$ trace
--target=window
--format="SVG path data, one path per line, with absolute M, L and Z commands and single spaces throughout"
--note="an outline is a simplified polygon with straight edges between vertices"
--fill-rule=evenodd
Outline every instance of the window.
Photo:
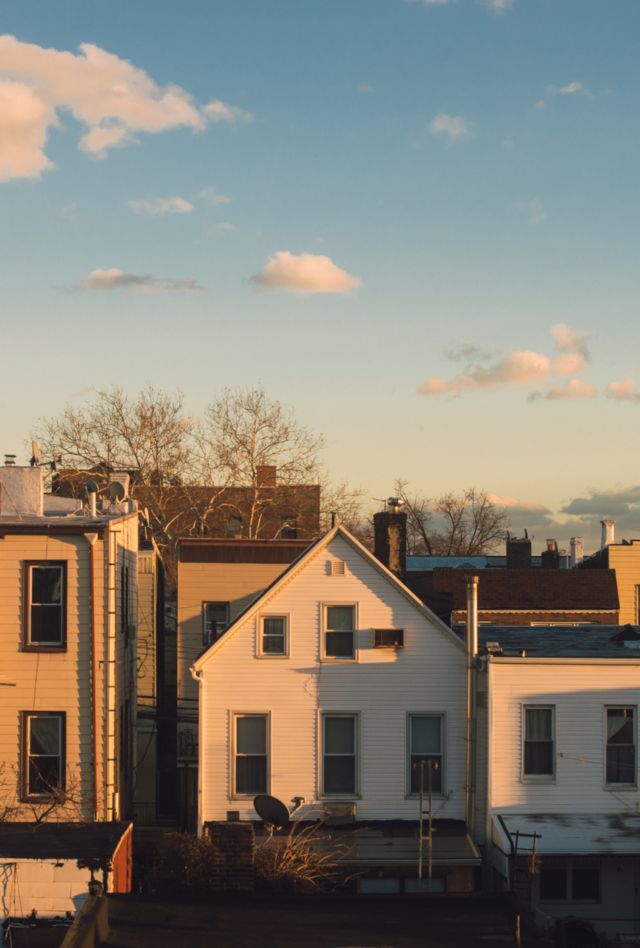
M 597 902 L 600 898 L 600 873 L 598 860 L 588 857 L 543 856 L 541 861 L 540 884 L 540 900 L 545 901 L 584 901 Z
M 298 517 L 294 514 L 290 514 L 282 517 L 282 523 L 280 535 L 282 539 L 298 539 Z
M 608 707 L 606 711 L 606 784 L 624 784 L 633 785 L 636 781 L 635 722 L 635 709 L 631 707 Z
M 354 641 L 355 621 L 355 615 L 356 609 L 354 605 L 326 605 L 324 611 L 325 630 L 324 635 L 324 657 L 350 659 L 355 657 Z
M 52 797 L 59 791 L 64 790 L 65 780 L 65 715 L 61 712 L 22 712 L 23 750 L 22 780 L 24 797 L 28 799 L 39 797 Z
M 549 706 L 524 706 L 524 725 L 523 777 L 528 778 L 547 777 L 553 777 L 555 772 L 554 731 L 554 708 Z
M 323 715 L 323 795 L 338 795 L 345 794 L 352 795 L 357 792 L 357 776 L 356 772 L 357 750 L 357 716 L 352 714 Z
M 288 621 L 287 616 L 263 616 L 260 620 L 260 634 L 259 653 L 263 656 L 286 656 L 288 652 L 288 637 L 287 632 Z
M 61 562 L 25 563 L 25 585 L 26 597 L 24 643 L 26 648 L 64 648 L 66 643 L 66 562 Z
M 374 629 L 374 647 L 379 648 L 401 648 L 404 644 L 404 630 L 400 629 Z
M 241 537 L 243 530 L 243 520 L 241 516 L 237 515 L 232 515 L 228 517 L 227 526 L 227 537 L 232 538 Z
M 237 714 L 234 719 L 235 732 L 234 796 L 251 796 L 268 792 L 268 716 L 264 714 Z
M 429 787 L 429 762 L 431 766 L 432 793 L 442 794 L 443 782 L 443 715 L 426 715 L 410 714 L 409 718 L 408 739 L 409 772 L 408 783 L 411 794 L 420 794 L 420 777 L 422 769 L 424 782 L 423 787 L 426 794 Z
M 203 645 L 208 646 L 216 642 L 229 625 L 229 602 L 207 602 L 203 604 Z

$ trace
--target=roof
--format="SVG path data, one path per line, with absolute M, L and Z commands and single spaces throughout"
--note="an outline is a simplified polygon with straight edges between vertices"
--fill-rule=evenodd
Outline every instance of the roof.
M 618 611 L 619 603 L 615 570 L 512 569 L 499 570 L 483 570 L 478 585 L 478 606 L 481 611 Z M 428 605 L 432 597 L 446 594 L 451 597 L 451 609 L 466 611 L 466 579 L 473 571 L 447 568 L 437 568 L 431 571 L 408 573 L 406 583 Z
M 252 540 L 241 539 L 189 538 L 182 538 L 179 542 L 179 563 L 186 563 L 276 563 L 289 564 L 311 545 L 311 541 L 307 539 Z
M 14 822 L 0 824 L 0 858 L 31 859 L 90 859 L 107 860 L 111 859 L 121 840 L 133 824 L 124 822 L 86 823 L 52 822 L 47 823 Z
M 464 568 L 480 569 L 491 568 L 508 568 L 506 555 L 490 555 L 456 556 L 419 555 L 407 556 L 407 571 L 428 570 L 445 567 L 457 569 Z M 531 555 L 531 568 L 541 568 L 541 555 Z M 559 554 L 560 568 L 567 568 L 569 557 L 563 554 Z
M 505 814 L 493 816 L 494 825 L 502 837 L 515 846 L 515 834 L 538 834 L 536 848 L 541 854 L 640 855 L 640 814 L 630 810 L 615 813 L 573 813 Z M 530 851 L 533 839 L 526 837 L 519 842 L 519 850 Z
M 479 627 L 479 641 L 482 653 L 489 643 L 499 642 L 504 657 L 519 656 L 524 650 L 526 657 L 617 658 L 640 659 L 640 634 L 637 627 L 627 627 L 603 625 L 585 625 L 569 627 L 537 626 L 483 626 Z
M 235 618 L 223 635 L 199 656 L 193 665 L 193 669 L 200 670 L 204 661 L 213 653 L 223 647 L 230 637 L 247 618 L 261 608 L 266 599 L 272 595 L 286 582 L 302 569 L 309 559 L 339 535 L 394 586 L 430 621 L 458 647 L 465 648 L 460 638 L 408 587 L 347 530 L 341 524 L 337 524 L 305 550 Z

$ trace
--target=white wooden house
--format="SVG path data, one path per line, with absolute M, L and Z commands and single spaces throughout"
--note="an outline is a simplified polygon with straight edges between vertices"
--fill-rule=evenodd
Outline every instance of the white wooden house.
M 199 682 L 199 830 L 209 821 L 231 819 L 258 820 L 252 801 L 257 794 L 268 793 L 288 803 L 296 796 L 305 800 L 293 819 L 310 820 L 338 814 L 352 818 L 354 831 L 363 830 L 362 845 L 353 859 L 382 869 L 381 890 L 400 891 L 400 877 L 416 877 L 420 761 L 431 761 L 433 794 L 432 815 L 438 827 L 433 850 L 434 868 L 442 889 L 470 889 L 479 856 L 465 829 L 466 668 L 464 643 L 345 529 L 338 525 L 304 553 L 230 625 L 227 631 L 194 662 L 193 673 Z
M 611 937 L 640 932 L 640 792 L 638 782 L 638 714 L 640 703 L 640 651 L 617 629 L 564 629 L 493 631 L 492 636 L 500 639 L 502 653 L 487 658 L 488 707 L 487 804 L 487 858 L 497 888 L 512 888 L 534 911 L 536 921 L 543 926 L 570 915 L 589 920 L 599 932 Z

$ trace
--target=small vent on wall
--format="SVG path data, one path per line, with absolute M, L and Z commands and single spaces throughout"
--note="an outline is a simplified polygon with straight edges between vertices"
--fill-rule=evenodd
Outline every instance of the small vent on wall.
M 334 576 L 341 576 L 345 575 L 346 569 L 345 562 L 338 560 L 333 560 L 329 562 L 329 575 Z

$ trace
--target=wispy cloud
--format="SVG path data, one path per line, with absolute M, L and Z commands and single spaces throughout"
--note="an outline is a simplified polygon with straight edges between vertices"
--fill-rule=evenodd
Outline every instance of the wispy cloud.
M 170 279 L 166 278 L 158 278 L 145 274 L 136 274 L 125 272 L 116 268 L 93 270 L 80 284 L 79 289 L 87 291 L 99 291 L 130 290 L 141 293 L 164 293 L 175 291 L 193 293 L 202 291 L 203 287 L 193 278 Z
M 497 14 L 501 14 L 506 12 L 512 8 L 513 4 L 513 0 L 478 0 L 481 4 L 487 7 Z
M 447 351 L 446 356 L 454 361 L 465 361 L 465 369 L 449 380 L 438 376 L 427 380 L 418 390 L 425 396 L 458 395 L 474 392 L 492 390 L 508 387 L 527 387 L 552 379 L 579 375 L 585 370 L 588 334 L 574 332 L 563 324 L 558 324 L 551 329 L 555 348 L 560 354 L 554 357 L 538 352 L 527 350 L 515 350 L 503 355 L 487 353 L 468 343 Z M 595 393 L 590 387 L 578 379 L 574 378 L 562 385 L 557 384 L 546 391 L 532 392 L 532 400 L 540 399 L 579 398 L 592 397 Z
M 329 257 L 305 253 L 295 255 L 288 251 L 280 251 L 271 256 L 260 272 L 251 277 L 251 283 L 269 289 L 283 289 L 305 294 L 328 293 L 345 294 L 361 286 L 361 280 L 337 266 Z
M 534 198 L 529 200 L 520 200 L 515 203 L 515 208 L 522 213 L 526 214 L 531 224 L 536 226 L 542 223 L 547 217 L 547 213 L 542 203 L 539 198 Z
M 447 140 L 451 143 L 459 142 L 473 137 L 474 133 L 474 128 L 473 123 L 461 116 L 455 116 L 444 113 L 439 113 L 428 123 L 428 130 L 433 136 L 443 138 Z
M 635 380 L 631 379 L 618 382 L 610 382 L 607 386 L 607 397 L 614 400 L 629 402 L 633 404 L 640 404 L 640 391 Z
M 128 202 L 130 208 L 137 214 L 152 216 L 161 216 L 169 214 L 189 214 L 193 212 L 194 208 L 193 204 L 178 195 L 165 198 L 155 197 L 156 198 L 135 199 Z
M 553 85 L 546 86 L 544 97 L 536 102 L 536 107 L 539 111 L 545 109 L 549 99 L 557 97 L 569 97 L 574 96 L 592 98 L 593 94 L 579 81 L 573 81 L 563 86 Z
M 208 186 L 200 191 L 198 194 L 199 199 L 213 207 L 225 205 L 231 203 L 231 198 L 224 194 L 219 192 L 214 186 Z
M 358 86 L 357 91 L 361 94 L 371 94 L 375 91 L 372 84 L 368 82 L 361 82 Z
M 0 182 L 16 178 L 36 178 L 53 166 L 45 151 L 49 128 L 61 126 L 59 112 L 68 111 L 85 129 L 79 143 L 81 150 L 95 157 L 104 157 L 110 149 L 135 143 L 137 133 L 155 134 L 181 127 L 199 130 L 214 122 L 246 122 L 252 118 L 249 112 L 216 100 L 199 107 L 188 92 L 176 85 L 158 86 L 144 70 L 93 44 L 81 44 L 77 54 L 23 42 L 9 34 L 0 37 Z
M 230 222 L 226 221 L 220 221 L 216 226 L 219 231 L 226 233 L 232 232 L 236 230 L 236 226 Z

